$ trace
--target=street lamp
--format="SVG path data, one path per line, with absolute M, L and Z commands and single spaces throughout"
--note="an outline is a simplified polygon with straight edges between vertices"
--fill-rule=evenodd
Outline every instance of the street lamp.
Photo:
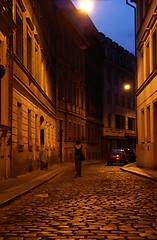
M 130 90 L 131 88 L 130 84 L 129 83 L 125 83 L 127 84 L 124 84 L 124 89 L 126 90 Z
M 84 11 L 89 13 L 90 12 L 92 11 L 94 5 L 94 1 L 92 0 L 77 0 L 77 1 L 76 3 L 77 7 Z M 75 2 L 76 0 L 74 0 Z

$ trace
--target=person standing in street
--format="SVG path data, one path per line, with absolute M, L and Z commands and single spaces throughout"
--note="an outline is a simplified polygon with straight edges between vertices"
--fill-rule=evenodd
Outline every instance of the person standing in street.
M 82 154 L 83 144 L 82 146 L 80 140 L 76 140 L 76 143 L 74 147 L 75 151 L 75 162 L 76 176 L 81 177 L 82 163 L 83 158 L 82 160 Z

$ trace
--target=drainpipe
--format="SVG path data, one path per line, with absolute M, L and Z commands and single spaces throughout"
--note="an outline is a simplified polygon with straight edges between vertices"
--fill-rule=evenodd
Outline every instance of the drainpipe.
M 135 41 L 135 58 L 137 54 L 136 53 L 136 38 L 137 24 L 136 11 L 136 7 L 130 3 L 128 1 L 130 0 L 126 0 L 126 4 L 134 9 L 134 29 L 135 39 L 134 37 Z M 136 116 L 136 145 L 138 144 L 138 140 L 137 129 L 137 104 L 136 104 L 137 102 L 136 97 L 137 83 L 137 65 L 136 63 L 135 78 L 136 83 L 135 90 L 135 102 L 136 108 L 135 112 Z
M 126 4 L 134 9 L 134 32 L 135 36 L 134 37 L 135 41 L 134 45 L 135 43 L 135 57 L 136 55 L 136 23 L 137 25 L 136 20 L 137 20 L 136 17 L 136 7 L 130 3 L 128 1 L 130 0 L 126 0 Z
M 9 124 L 11 131 L 10 129 L 11 137 L 11 141 L 12 139 L 12 115 L 13 93 L 13 35 L 11 35 L 8 39 L 8 44 L 9 60 Z M 12 140 L 10 143 L 10 157 L 9 155 L 10 159 L 10 177 L 15 177 L 14 169 L 13 154 L 12 149 L 13 151 L 12 146 L 13 148 L 12 144 Z

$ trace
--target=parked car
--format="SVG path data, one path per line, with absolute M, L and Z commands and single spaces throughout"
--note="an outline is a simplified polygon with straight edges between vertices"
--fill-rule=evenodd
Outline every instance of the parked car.
M 136 154 L 134 149 L 125 149 L 126 154 L 128 159 L 128 162 L 135 162 L 136 160 Z
M 123 164 L 123 165 L 127 164 L 128 161 L 126 153 L 124 149 L 112 149 L 111 152 L 108 157 L 107 162 L 108 165 L 119 164 Z

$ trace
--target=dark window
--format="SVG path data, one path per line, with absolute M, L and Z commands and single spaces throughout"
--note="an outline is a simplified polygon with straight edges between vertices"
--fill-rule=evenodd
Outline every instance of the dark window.
M 135 130 L 135 119 L 133 118 L 128 118 L 128 130 Z
M 108 113 L 108 126 L 110 129 L 111 125 L 111 113 Z
M 119 129 L 125 129 L 125 116 L 117 115 L 115 117 L 115 127 Z
M 32 46 L 31 41 L 32 43 L 31 38 L 28 32 L 27 33 L 27 69 L 31 72 L 32 58 Z
M 16 32 L 16 53 L 18 57 L 21 61 L 22 63 L 23 59 L 23 24 L 22 19 L 18 13 L 17 11 L 16 16 L 16 23 L 17 27 Z
M 153 68 L 154 70 L 157 66 L 157 35 L 155 30 L 155 33 L 153 35 Z
M 41 129 L 40 132 L 40 144 L 43 145 L 44 145 L 44 129 Z

